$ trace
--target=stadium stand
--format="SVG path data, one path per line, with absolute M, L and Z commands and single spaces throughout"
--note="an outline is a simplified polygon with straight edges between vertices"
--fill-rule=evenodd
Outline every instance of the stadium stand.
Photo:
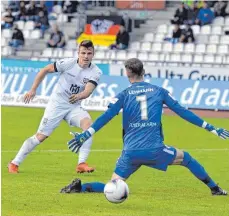
M 229 16 L 219 16 L 214 19 L 212 24 L 200 26 L 196 25 L 191 25 L 195 39 L 195 43 L 171 43 L 165 40 L 165 38 L 171 38 L 174 25 L 170 23 L 176 10 L 178 5 L 175 3 L 167 7 L 165 11 L 155 11 L 148 13 L 147 20 L 145 17 L 139 28 L 133 27 L 130 37 L 129 49 L 125 50 L 111 50 L 107 47 L 100 46 L 96 46 L 95 62 L 100 63 L 122 63 L 126 58 L 137 57 L 143 61 L 155 65 L 165 64 L 174 65 L 191 65 L 189 64 L 209 65 L 213 64 L 215 67 L 214 61 L 216 61 L 218 66 L 228 64 L 229 57 L 228 56 L 229 36 L 224 33 L 229 30 Z M 46 31 L 43 39 L 40 29 L 35 29 L 35 21 L 29 20 L 16 20 L 15 22 L 22 31 L 25 39 L 25 43 L 23 47 L 15 53 L 8 45 L 10 39 L 13 31 L 9 28 L 2 29 L 1 43 L 2 51 L 2 56 L 13 58 L 15 57 L 25 59 L 29 58 L 33 60 L 54 60 L 58 58 L 75 56 L 77 49 L 76 37 L 83 31 L 86 21 L 86 15 L 116 14 L 121 15 L 124 13 L 119 11 L 109 3 L 109 5 L 102 5 L 108 10 L 101 10 L 101 6 L 97 5 L 96 1 L 92 1 L 92 7 L 80 3 L 77 7 L 81 9 L 76 12 L 67 13 L 66 6 L 55 5 L 49 13 L 49 23 L 51 27 L 56 23 L 65 36 L 66 45 L 63 49 L 55 48 L 45 48 L 50 35 L 50 28 Z M 2 8 L 2 14 L 6 13 L 7 7 L 5 3 Z M 134 23 L 135 19 L 131 12 L 127 13 Z M 14 17 L 17 13 L 17 9 L 11 7 Z M 179 28 L 184 29 L 185 25 L 182 24 Z M 212 5 L 211 10 L 214 11 L 214 5 Z M 228 12 L 228 5 L 225 11 Z

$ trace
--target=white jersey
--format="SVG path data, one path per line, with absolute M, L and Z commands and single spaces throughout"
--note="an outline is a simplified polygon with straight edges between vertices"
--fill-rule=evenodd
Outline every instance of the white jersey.
M 93 83 L 95 86 L 98 84 L 101 74 L 102 76 L 102 71 L 94 64 L 91 63 L 88 68 L 81 68 L 78 64 L 77 59 L 73 58 L 68 58 L 70 59 L 62 59 L 55 62 L 54 65 L 55 71 L 60 73 L 60 76 L 58 81 L 56 87 L 52 93 L 51 98 L 57 100 L 61 102 L 62 101 L 68 102 L 69 101 L 69 97 L 73 94 L 77 94 L 81 92 L 85 89 L 85 85 L 89 82 Z M 81 101 L 78 101 L 77 104 L 81 104 Z

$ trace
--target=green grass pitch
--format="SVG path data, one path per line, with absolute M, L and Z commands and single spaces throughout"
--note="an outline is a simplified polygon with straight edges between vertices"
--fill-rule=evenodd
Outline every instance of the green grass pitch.
M 150 215 L 175 216 L 197 215 L 206 216 L 229 216 L 229 197 L 212 197 L 207 187 L 196 179 L 186 168 L 177 166 L 171 167 L 165 173 L 145 167 L 136 172 L 127 182 L 130 189 L 130 195 L 128 200 L 119 205 L 109 203 L 102 194 L 60 194 L 59 190 L 73 179 L 79 177 L 85 182 L 96 181 L 107 182 L 112 174 L 116 161 L 120 154 L 118 150 L 122 148 L 121 129 L 121 114 L 112 120 L 107 126 L 95 135 L 93 146 L 88 162 L 96 167 L 96 172 L 89 174 L 75 174 L 75 166 L 77 162 L 77 156 L 67 150 L 66 142 L 72 137 L 68 134 L 71 129 L 64 121 L 54 132 L 51 137 L 38 147 L 35 152 L 29 155 L 21 166 L 19 175 L 7 174 L 7 163 L 13 158 L 25 139 L 35 133 L 43 113 L 43 109 L 11 107 L 2 107 L 2 216 L 118 216 L 146 216 Z M 165 138 L 165 143 L 187 150 L 204 166 L 212 178 L 224 188 L 229 191 L 229 141 L 224 141 L 213 135 L 188 123 L 176 116 L 163 116 L 163 123 Z M 229 119 L 205 119 L 216 126 L 229 128 Z M 90 112 L 94 120 L 99 116 L 100 112 Z M 97 150 L 108 150 L 117 149 L 117 151 L 94 151 Z M 53 152 L 48 150 L 61 150 Z

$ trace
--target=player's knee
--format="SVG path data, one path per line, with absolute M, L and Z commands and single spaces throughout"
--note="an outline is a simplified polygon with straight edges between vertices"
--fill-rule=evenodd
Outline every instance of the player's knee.
M 40 144 L 42 142 L 47 138 L 49 137 L 45 135 L 40 133 L 36 133 L 38 134 L 34 135 L 37 139 L 38 141 L 39 139 Z
M 186 166 L 189 164 L 192 159 L 192 157 L 188 152 L 184 152 L 184 155 L 183 160 L 181 164 L 181 165 Z

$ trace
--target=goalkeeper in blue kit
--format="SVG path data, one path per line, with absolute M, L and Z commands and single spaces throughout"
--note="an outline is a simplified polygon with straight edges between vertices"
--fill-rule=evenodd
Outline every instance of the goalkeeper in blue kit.
M 197 126 L 201 127 L 223 139 L 229 139 L 229 131 L 221 128 L 216 128 L 206 122 L 190 111 L 181 106 L 178 102 L 171 97 L 168 91 L 160 87 L 147 83 L 143 81 L 144 71 L 142 62 L 139 59 L 133 58 L 125 61 L 126 74 L 131 84 L 132 85 L 117 95 L 115 102 L 110 104 L 107 111 L 96 120 L 89 129 L 80 134 L 74 133 L 74 139 L 68 142 L 68 146 L 71 151 L 77 153 L 85 141 L 104 126 L 123 109 L 123 119 L 122 123 L 123 129 L 123 150 L 121 155 L 117 162 L 114 172 L 111 179 L 120 179 L 125 180 L 143 165 L 154 168 L 159 170 L 166 171 L 169 165 L 180 165 L 186 167 L 194 176 L 205 184 L 210 190 L 212 195 L 227 195 L 227 192 L 219 187 L 208 174 L 202 165 L 187 152 L 173 147 L 167 146 L 163 143 L 163 134 L 161 120 L 163 104 L 167 105 L 171 110 L 184 119 Z M 97 182 L 86 183 L 81 185 L 80 179 L 75 179 L 72 183 L 61 189 L 61 193 L 84 192 L 103 192 L 105 184 Z

